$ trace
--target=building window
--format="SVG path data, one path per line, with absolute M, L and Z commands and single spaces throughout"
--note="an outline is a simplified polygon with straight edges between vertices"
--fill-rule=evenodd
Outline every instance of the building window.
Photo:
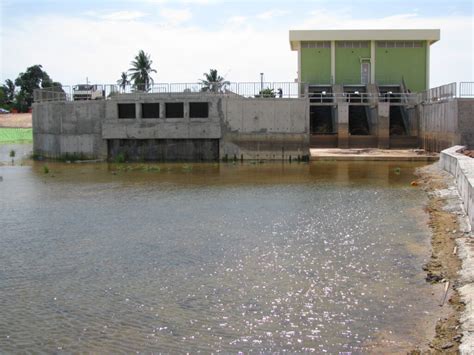
M 369 46 L 369 42 L 365 41 L 338 41 L 337 43 L 337 47 L 340 48 L 368 48 Z
M 301 44 L 302 48 L 330 48 L 330 42 L 328 41 L 302 41 Z
M 159 118 L 160 116 L 160 104 L 158 103 L 143 103 L 142 106 L 142 118 Z
M 180 103 L 166 103 L 165 106 L 165 117 L 168 118 L 184 118 L 184 105 L 181 101 Z
M 424 46 L 423 45 L 422 41 L 377 41 L 377 47 L 382 48 L 421 48 Z
M 135 103 L 127 103 L 125 104 L 118 104 L 118 118 L 121 119 L 135 119 L 136 117 Z
M 209 114 L 209 106 L 208 102 L 190 102 L 189 105 L 189 114 L 190 118 L 208 118 Z

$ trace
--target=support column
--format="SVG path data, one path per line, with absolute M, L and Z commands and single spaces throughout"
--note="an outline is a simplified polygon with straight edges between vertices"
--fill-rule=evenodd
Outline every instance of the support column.
M 371 84 L 375 84 L 375 73 L 376 57 L 375 42 L 373 39 L 370 43 L 371 47 L 371 57 L 370 64 L 371 62 L 370 73 L 370 82 Z
M 347 103 L 339 103 L 337 107 L 337 122 L 338 144 L 338 148 L 349 148 L 349 107 Z
M 335 48 L 335 40 L 331 41 L 331 75 L 332 83 L 330 84 L 335 84 L 336 82 L 336 78 L 335 59 L 336 52 Z
M 141 102 L 136 102 L 135 104 L 136 118 L 137 120 L 141 120 L 142 118 L 142 106 Z
M 378 116 L 377 123 L 377 127 L 378 149 L 386 149 L 390 148 L 390 103 L 386 102 L 379 102 L 377 109 Z
M 430 48 L 430 42 L 428 41 L 426 41 L 426 86 L 425 90 L 429 90 L 430 88 Z

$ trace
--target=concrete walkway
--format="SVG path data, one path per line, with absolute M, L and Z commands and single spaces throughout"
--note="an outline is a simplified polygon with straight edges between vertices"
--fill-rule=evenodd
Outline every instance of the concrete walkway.
M 333 160 L 356 161 L 437 161 L 439 158 L 439 154 L 435 153 L 429 153 L 420 149 L 379 149 L 375 148 L 349 149 L 330 148 L 326 149 L 310 149 L 310 159 L 314 161 L 321 160 Z

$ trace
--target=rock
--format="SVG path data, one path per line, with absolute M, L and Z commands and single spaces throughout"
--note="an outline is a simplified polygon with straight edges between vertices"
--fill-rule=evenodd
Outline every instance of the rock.
M 444 349 L 442 350 L 447 349 L 452 347 L 455 345 L 451 342 L 448 342 L 441 346 L 441 349 Z

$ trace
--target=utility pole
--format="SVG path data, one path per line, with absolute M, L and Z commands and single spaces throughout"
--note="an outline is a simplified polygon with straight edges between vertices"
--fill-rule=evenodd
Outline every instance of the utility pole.
M 263 87 L 264 73 L 260 73 L 261 79 L 261 92 L 263 92 Z

